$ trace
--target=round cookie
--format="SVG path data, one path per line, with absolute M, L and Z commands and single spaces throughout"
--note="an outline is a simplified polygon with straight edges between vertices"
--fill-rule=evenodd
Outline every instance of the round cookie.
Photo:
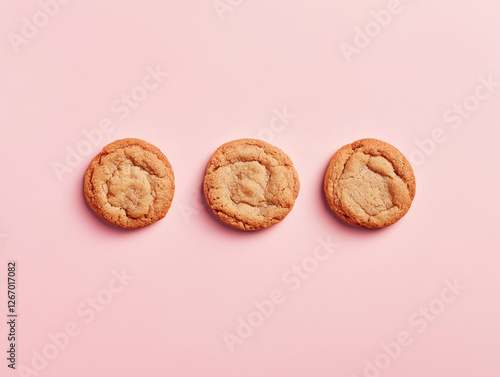
M 338 150 L 331 160 L 326 172 L 324 182 L 324 189 L 329 205 L 342 219 L 351 224 L 368 228 L 382 228 L 393 224 L 399 220 L 408 212 L 416 192 L 416 184 L 413 170 L 409 162 L 403 154 L 392 145 L 376 139 L 363 139 L 347 145 Z
M 109 222 L 121 228 L 135 229 L 147 226 L 165 217 L 171 205 L 175 190 L 174 175 L 171 165 L 163 153 L 156 147 L 140 139 L 129 138 L 116 141 L 107 145 L 91 162 L 85 174 L 84 183 L 84 190 L 86 199 L 91 208 L 100 216 Z
M 278 223 L 284 219 L 292 209 L 299 192 L 300 186 L 298 175 L 290 158 L 282 150 L 263 141 L 254 139 L 242 139 L 229 142 L 218 148 L 208 164 L 204 181 L 204 191 L 207 202 L 217 216 L 229 225 L 244 230 L 259 230 Z

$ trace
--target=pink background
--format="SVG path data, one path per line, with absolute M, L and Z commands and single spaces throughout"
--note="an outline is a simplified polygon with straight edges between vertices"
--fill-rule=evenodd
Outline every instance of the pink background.
M 57 14 L 16 54 L 7 37 L 10 32 L 20 33 L 24 17 L 31 18 L 41 8 L 37 1 L 2 0 L 0 7 L 0 138 L 1 246 L 0 282 L 6 282 L 7 260 L 18 260 L 18 366 L 32 367 L 33 352 L 40 352 L 68 323 L 75 322 L 81 331 L 36 375 L 52 377 L 124 376 L 317 377 L 379 375 L 365 370 L 366 360 L 373 362 L 403 330 L 414 340 L 379 374 L 387 377 L 448 376 L 500 377 L 500 265 L 498 221 L 499 201 L 498 155 L 500 87 L 455 131 L 443 119 L 444 112 L 474 93 L 480 78 L 492 75 L 500 82 L 500 3 L 496 0 L 439 2 L 401 0 L 402 11 L 348 64 L 338 45 L 353 42 L 356 27 L 363 28 L 373 17 L 371 12 L 386 9 L 388 1 L 246 0 L 220 18 L 210 0 L 168 1 L 74 1 L 61 6 Z M 206 162 L 219 145 L 233 139 L 257 136 L 273 120 L 273 109 L 285 109 L 295 116 L 282 131 L 274 133 L 272 142 L 291 156 L 301 179 L 301 191 L 294 209 L 282 223 L 262 232 L 246 233 L 223 226 L 199 200 Z M 342 145 L 367 136 L 390 142 L 408 156 L 419 154 L 416 141 L 430 138 L 437 126 L 446 132 L 446 138 L 416 167 L 417 195 L 409 214 L 396 225 L 376 232 L 344 225 L 326 206 L 321 189 L 324 171 L 333 153 Z M 124 231 L 105 224 L 88 209 L 82 193 L 83 174 L 92 157 L 108 142 L 127 137 L 143 138 L 161 148 L 174 167 L 177 189 L 172 207 L 165 219 L 143 230 Z M 235 334 L 239 316 L 246 318 L 255 309 L 254 300 L 264 301 L 278 288 L 287 300 L 231 354 L 222 337 L 225 332 Z M 51 167 L 54 162 L 65 163 L 67 147 L 75 149 L 85 139 L 81 131 L 96 129 L 103 118 L 110 118 L 116 126 L 60 182 Z M 141 83 L 149 65 L 170 73 L 124 121 L 111 111 L 111 103 Z M 320 239 L 328 237 L 340 247 L 294 292 L 281 276 L 311 256 Z M 435 305 L 448 278 L 468 287 L 421 334 L 409 319 L 421 306 Z M 115 269 L 136 276 L 88 325 L 76 309 L 107 287 Z M 0 348 L 5 357 L 7 327 L 2 316 Z M 1 376 L 20 375 L 8 369 L 2 356 Z M 0 313 L 6 313 L 6 294 L 2 294 Z

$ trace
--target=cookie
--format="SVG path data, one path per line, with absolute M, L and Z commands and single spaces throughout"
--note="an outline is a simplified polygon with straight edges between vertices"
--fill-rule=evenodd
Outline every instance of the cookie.
M 207 202 L 217 216 L 226 223 L 237 228 L 250 231 L 262 229 L 281 222 L 292 209 L 299 192 L 300 186 L 298 175 L 290 158 L 282 150 L 263 141 L 254 139 L 241 139 L 224 144 L 216 150 L 207 167 L 204 182 L 204 191 Z
M 84 191 L 86 199 L 91 208 L 100 216 L 109 222 L 121 228 L 135 229 L 147 226 L 165 217 L 171 205 L 175 190 L 174 175 L 171 165 L 163 153 L 156 147 L 140 139 L 127 138 L 108 144 L 91 162 L 85 174 L 84 183 Z
M 404 155 L 392 145 L 376 139 L 362 139 L 343 147 L 335 153 L 326 171 L 324 182 L 324 189 L 329 205 L 342 219 L 351 224 L 368 228 L 382 228 L 393 224 L 402 218 L 409 210 L 416 193 L 416 184 L 413 169 Z

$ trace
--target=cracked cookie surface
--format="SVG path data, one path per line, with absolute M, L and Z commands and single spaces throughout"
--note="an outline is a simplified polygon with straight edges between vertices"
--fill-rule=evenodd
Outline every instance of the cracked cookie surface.
M 392 145 L 376 139 L 362 139 L 343 147 L 335 153 L 328 167 L 325 175 L 324 186 L 326 197 L 330 206 L 342 219 L 351 224 L 369 228 L 382 228 L 393 224 L 399 220 L 408 212 L 416 192 L 416 183 L 412 167 L 404 155 Z
M 299 192 L 300 186 L 298 175 L 290 158 L 280 149 L 260 140 L 252 139 L 242 139 L 229 142 L 218 148 L 208 164 L 204 181 L 204 191 L 207 202 L 217 216 L 226 223 L 234 227 L 245 230 L 257 230 L 271 226 L 283 220 L 292 209 Z
M 91 208 L 100 216 L 109 222 L 119 227 L 133 229 L 147 226 L 165 217 L 169 209 L 173 199 L 175 187 L 173 170 L 167 158 L 158 148 L 142 140 L 130 138 L 128 139 L 118 140 L 104 147 L 102 151 L 92 160 L 86 172 L 84 182 L 84 191 L 86 199 Z

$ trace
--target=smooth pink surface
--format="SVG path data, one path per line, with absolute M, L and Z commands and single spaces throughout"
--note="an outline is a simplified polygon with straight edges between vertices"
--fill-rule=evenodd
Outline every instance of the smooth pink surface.
M 3 0 L 0 5 L 0 111 L 1 235 L 0 291 L 5 292 L 7 260 L 18 260 L 18 364 L 32 368 L 33 351 L 40 352 L 68 323 L 75 322 L 81 332 L 36 374 L 49 377 L 128 376 L 317 377 L 379 375 L 365 371 L 366 361 L 384 363 L 382 343 L 390 344 L 404 331 L 413 339 L 379 374 L 386 377 L 461 376 L 500 377 L 500 257 L 498 229 L 500 86 L 456 130 L 442 119 L 446 111 L 473 94 L 482 77 L 500 78 L 500 3 L 496 0 L 439 2 L 401 0 L 402 11 L 348 64 L 338 44 L 353 43 L 356 27 L 363 28 L 373 17 L 371 12 L 388 8 L 385 1 L 245 0 L 219 18 L 211 0 L 167 1 L 73 1 L 61 8 L 17 54 L 9 43 L 8 32 L 20 33 L 24 17 L 31 18 L 41 7 L 36 1 Z M 271 141 L 291 156 L 303 186 L 294 209 L 282 223 L 262 232 L 246 233 L 223 226 L 199 200 L 204 169 L 213 151 L 227 140 L 260 135 L 274 117 L 273 109 L 285 109 L 295 116 Z M 376 232 L 347 226 L 327 208 L 322 191 L 323 174 L 332 155 L 342 145 L 367 136 L 390 142 L 408 156 L 419 154 L 415 141 L 430 138 L 436 127 L 446 131 L 446 139 L 416 167 L 417 195 L 409 214 L 396 225 Z M 167 218 L 143 230 L 124 231 L 105 224 L 88 209 L 82 193 L 83 174 L 92 157 L 108 142 L 127 137 L 143 138 L 161 148 L 175 169 L 177 192 Z M 253 334 L 230 353 L 222 334 L 235 333 L 239 317 L 246 317 L 255 310 L 254 301 L 268 299 L 274 290 L 282 291 L 285 299 Z M 65 163 L 67 147 L 75 149 L 85 139 L 81 131 L 96 129 L 103 118 L 110 118 L 115 126 L 60 182 L 52 168 L 54 162 Z M 170 73 L 123 121 L 110 105 L 143 81 L 149 65 Z M 88 324 L 77 308 L 106 288 L 116 272 L 124 271 L 136 277 Z M 340 245 L 296 290 L 282 279 L 292 267 L 309 260 L 322 237 Z M 447 283 L 456 280 L 468 288 L 443 308 L 438 300 Z M 420 333 L 414 313 L 429 305 L 442 312 Z M 2 316 L 0 348 L 5 356 L 7 327 Z M 2 356 L 1 376 L 20 375 L 8 369 Z M 6 296 L 2 294 L 0 313 L 6 312 Z

